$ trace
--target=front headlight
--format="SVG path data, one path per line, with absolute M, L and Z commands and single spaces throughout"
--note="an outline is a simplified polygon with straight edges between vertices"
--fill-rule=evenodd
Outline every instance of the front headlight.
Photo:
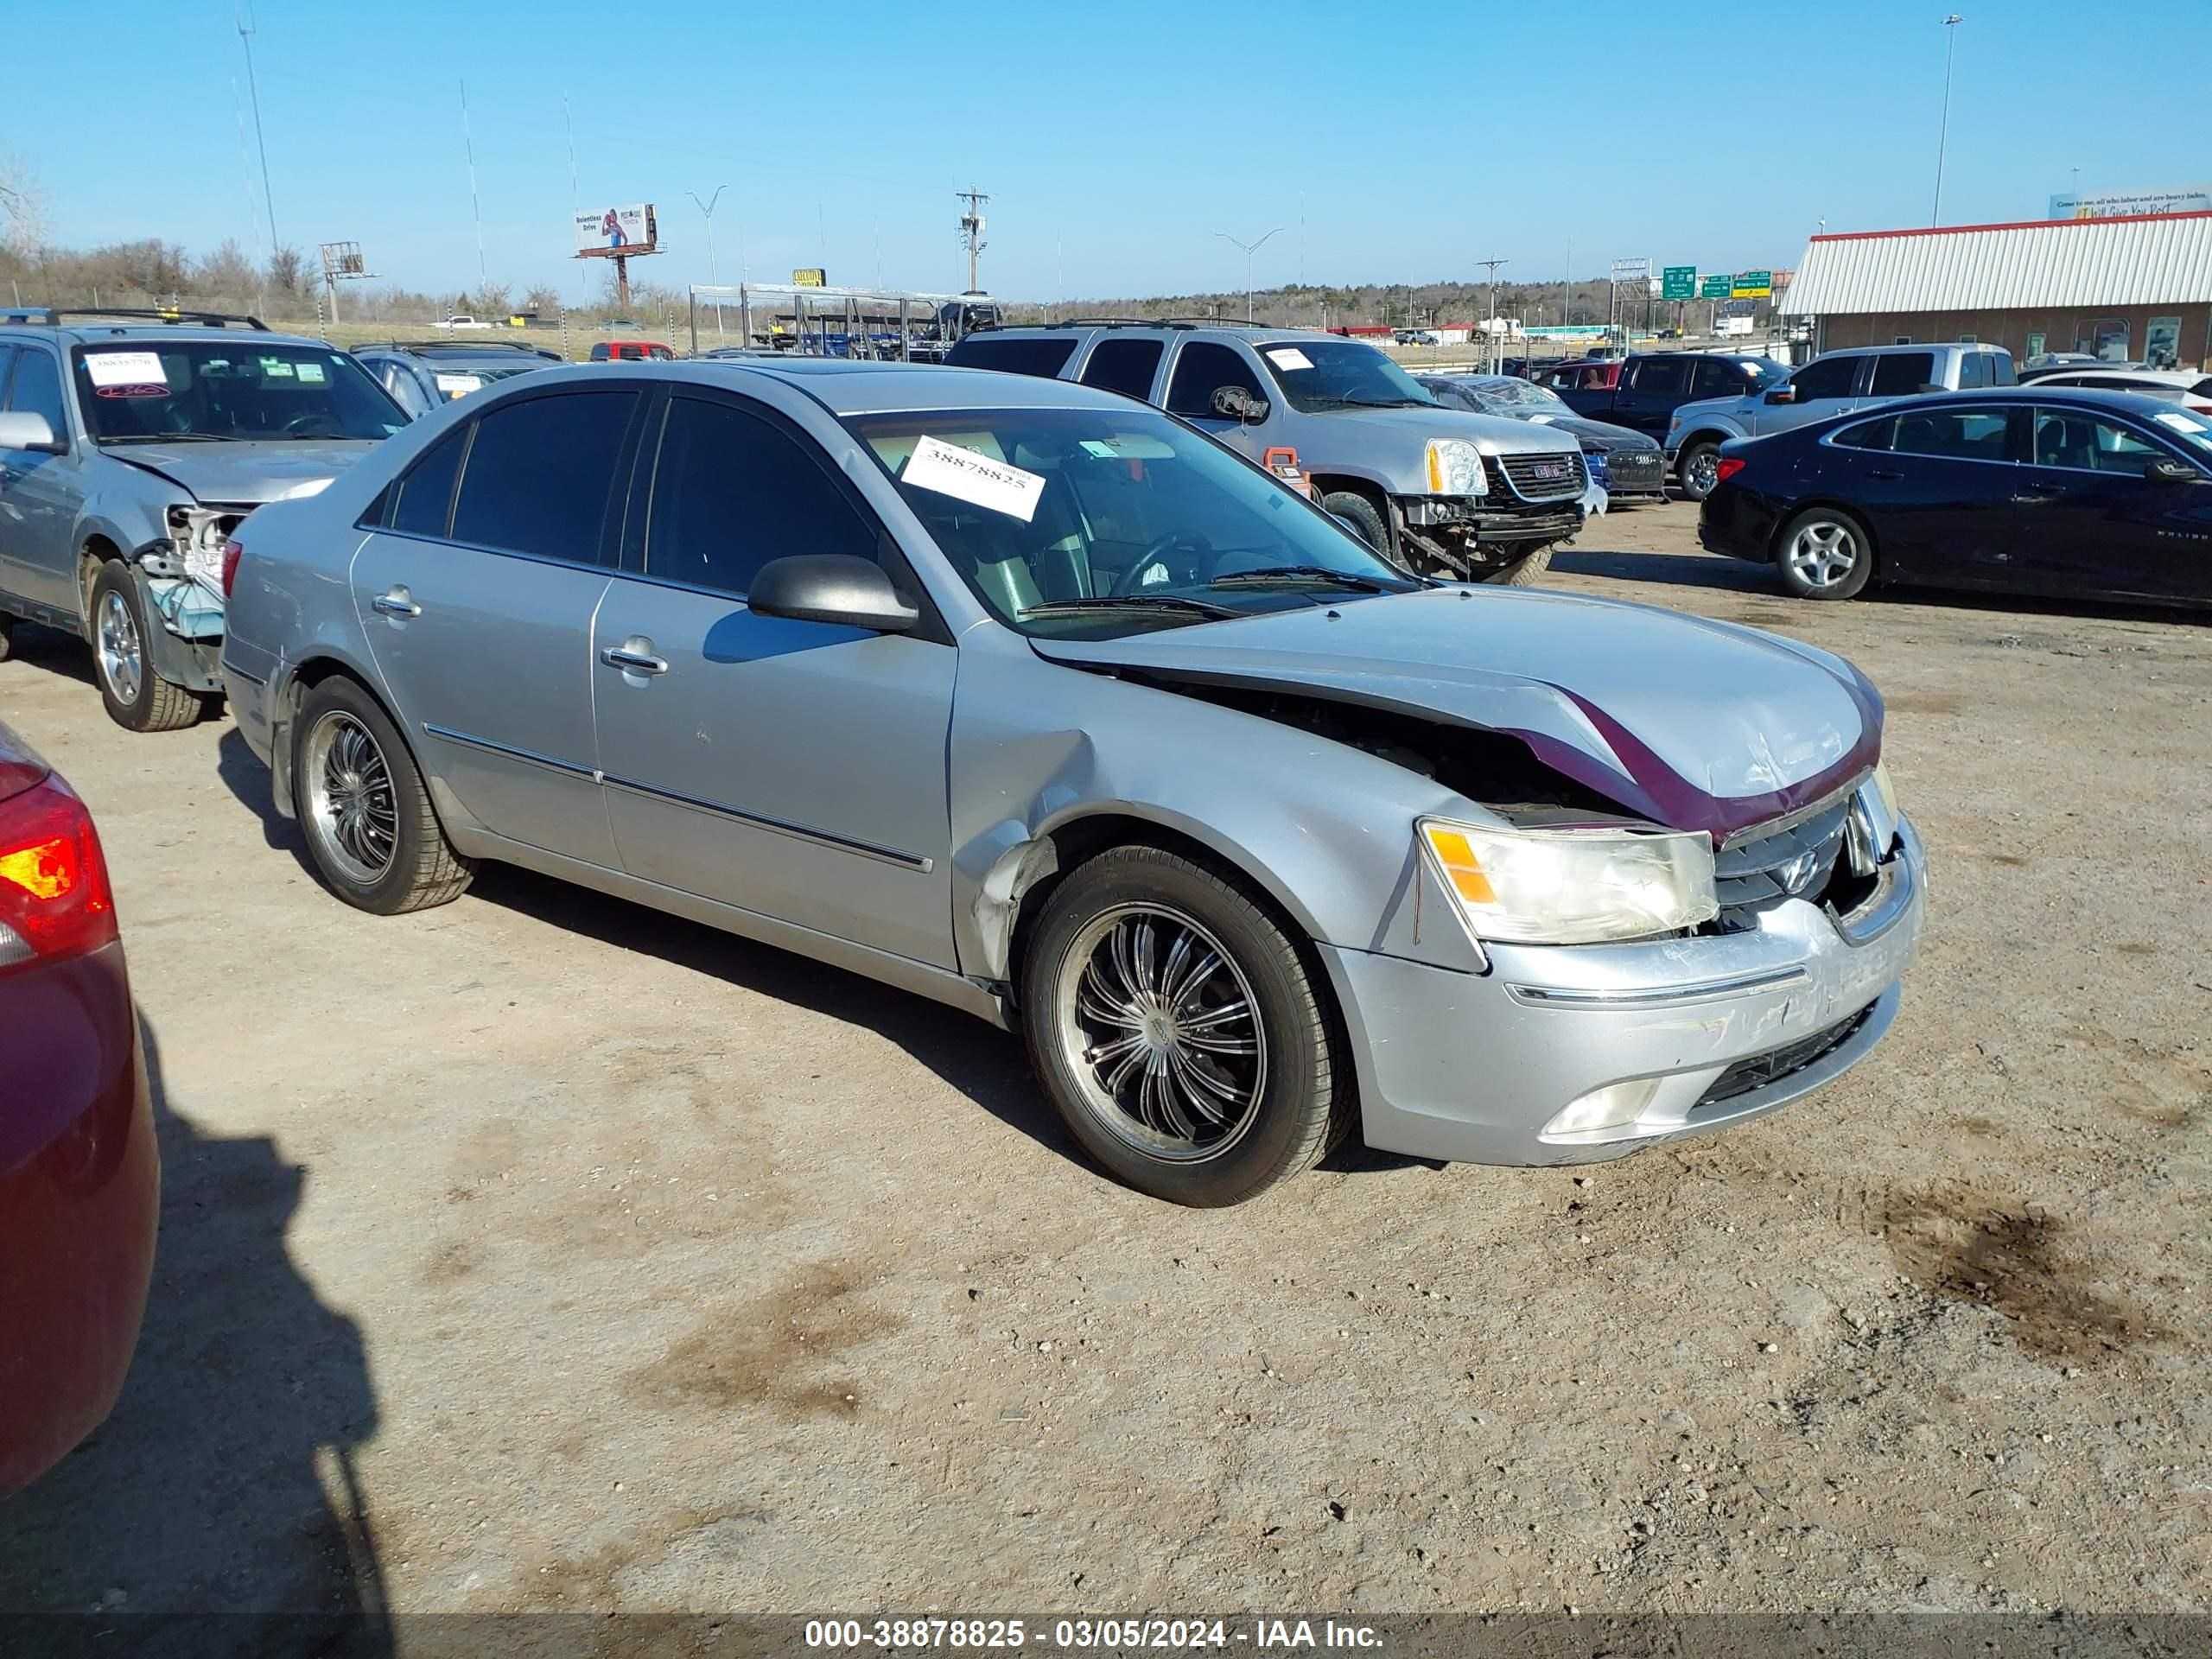
M 1486 493 L 1486 480 L 1480 451 L 1473 442 L 1463 440 L 1435 439 L 1427 442 L 1426 455 L 1427 476 L 1430 493 L 1452 496 L 1480 495 Z
M 1713 849 L 1706 835 L 1604 829 L 1505 830 L 1437 819 L 1421 819 L 1417 827 L 1421 842 L 1476 938 L 1491 942 L 1566 944 L 1631 940 L 1695 927 L 1718 915 Z

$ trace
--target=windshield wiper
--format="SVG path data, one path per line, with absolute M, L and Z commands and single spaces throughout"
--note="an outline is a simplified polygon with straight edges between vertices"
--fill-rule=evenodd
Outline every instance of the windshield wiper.
M 161 444 L 197 442 L 228 442 L 232 440 L 222 435 L 183 432 L 167 434 L 134 434 L 100 437 L 95 441 L 103 446 L 130 444 Z
M 1020 620 L 1068 614 L 1119 610 L 1171 609 L 1211 620 L 1242 617 L 1247 613 L 1207 601 L 1180 595 L 1151 594 L 1101 595 L 1048 601 L 1017 610 L 1016 615 Z
M 1433 399 L 1414 398 L 1401 396 L 1384 398 L 1345 397 L 1343 401 L 1354 406 L 1381 408 L 1414 407 L 1427 408 L 1439 407 Z
M 1365 593 L 1382 593 L 1389 590 L 1383 582 L 1372 578 L 1314 565 L 1281 565 L 1234 572 L 1211 579 L 1208 586 L 1217 588 L 1247 585 L 1263 586 L 1287 581 L 1316 582 Z

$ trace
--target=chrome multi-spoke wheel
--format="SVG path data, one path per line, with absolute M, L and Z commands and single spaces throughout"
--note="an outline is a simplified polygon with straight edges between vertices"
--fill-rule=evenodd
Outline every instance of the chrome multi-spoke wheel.
M 351 714 L 336 709 L 322 715 L 308 734 L 304 778 L 308 815 L 325 853 L 346 877 L 365 887 L 378 881 L 390 867 L 397 848 L 398 816 L 389 763 L 371 731 Z
M 144 671 L 143 649 L 137 621 L 121 593 L 111 588 L 101 594 L 96 621 L 96 650 L 101 672 L 111 695 L 119 702 L 130 706 L 138 703 Z
M 1817 518 L 1804 521 L 1791 537 L 1785 550 L 1785 559 L 1791 572 L 1808 590 L 1833 589 L 1848 580 L 1859 568 L 1863 551 L 1853 527 L 1833 518 Z
M 1687 493 L 1694 499 L 1701 501 L 1713 491 L 1719 480 L 1719 451 L 1711 445 L 1700 445 L 1691 450 L 1683 463 L 1682 476 Z
M 1268 1038 L 1247 974 L 1216 935 L 1191 915 L 1163 903 L 1128 903 L 1099 912 L 1081 927 L 1062 959 L 1054 1008 L 1064 1058 L 1089 1109 L 1102 1127 L 1152 1158 L 1186 1163 L 1218 1157 L 1241 1141 L 1256 1119 L 1268 1075 Z

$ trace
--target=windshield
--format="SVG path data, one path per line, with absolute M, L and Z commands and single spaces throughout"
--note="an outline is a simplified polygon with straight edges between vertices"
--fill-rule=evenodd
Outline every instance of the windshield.
M 1311 413 L 1359 407 L 1433 406 L 1435 399 L 1391 359 L 1376 348 L 1356 341 L 1301 339 L 1261 346 L 1258 353 L 1290 404 L 1299 411 Z
M 2193 413 L 2181 410 L 2162 410 L 2152 417 L 2171 434 L 2196 450 L 2200 460 L 2212 461 L 2212 423 Z
M 382 439 L 404 428 L 410 416 L 351 357 L 327 347 L 226 340 L 139 341 L 77 348 L 73 354 L 79 404 L 92 436 L 102 443 L 204 439 L 241 441 Z
M 1337 522 L 1270 476 L 1203 435 L 1157 412 L 1132 409 L 956 410 L 846 416 L 844 423 L 885 468 L 963 582 L 996 618 L 1027 635 L 1099 639 L 1162 626 L 1188 626 L 1226 615 L 1346 602 L 1377 592 L 1402 592 L 1424 585 L 1378 558 Z
M 1790 366 L 1764 357 L 1737 359 L 1740 367 L 1751 378 L 1756 390 L 1770 389 L 1787 379 L 1793 372 Z

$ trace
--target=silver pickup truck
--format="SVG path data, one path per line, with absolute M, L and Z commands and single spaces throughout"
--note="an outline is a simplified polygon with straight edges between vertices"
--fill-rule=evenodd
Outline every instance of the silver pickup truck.
M 1830 351 L 1797 370 L 1780 385 L 1738 396 L 1686 403 L 1675 410 L 1663 447 L 1668 465 L 1688 499 L 1701 501 L 1717 483 L 1719 446 L 1729 439 L 1764 436 L 1887 399 L 1938 391 L 1972 390 L 2016 384 L 2010 351 L 1986 344 L 1964 343 L 1905 345 Z
M 1206 321 L 1078 321 L 1056 327 L 989 329 L 969 335 L 949 355 L 950 365 L 1024 373 L 1078 382 L 1145 400 L 1205 429 L 1257 463 L 1299 468 L 1319 501 L 1391 561 L 1424 575 L 1529 584 L 1548 565 L 1550 548 L 1574 536 L 1605 498 L 1592 483 L 1575 439 L 1542 426 L 1446 407 L 1386 354 L 1366 343 L 1316 332 Z

